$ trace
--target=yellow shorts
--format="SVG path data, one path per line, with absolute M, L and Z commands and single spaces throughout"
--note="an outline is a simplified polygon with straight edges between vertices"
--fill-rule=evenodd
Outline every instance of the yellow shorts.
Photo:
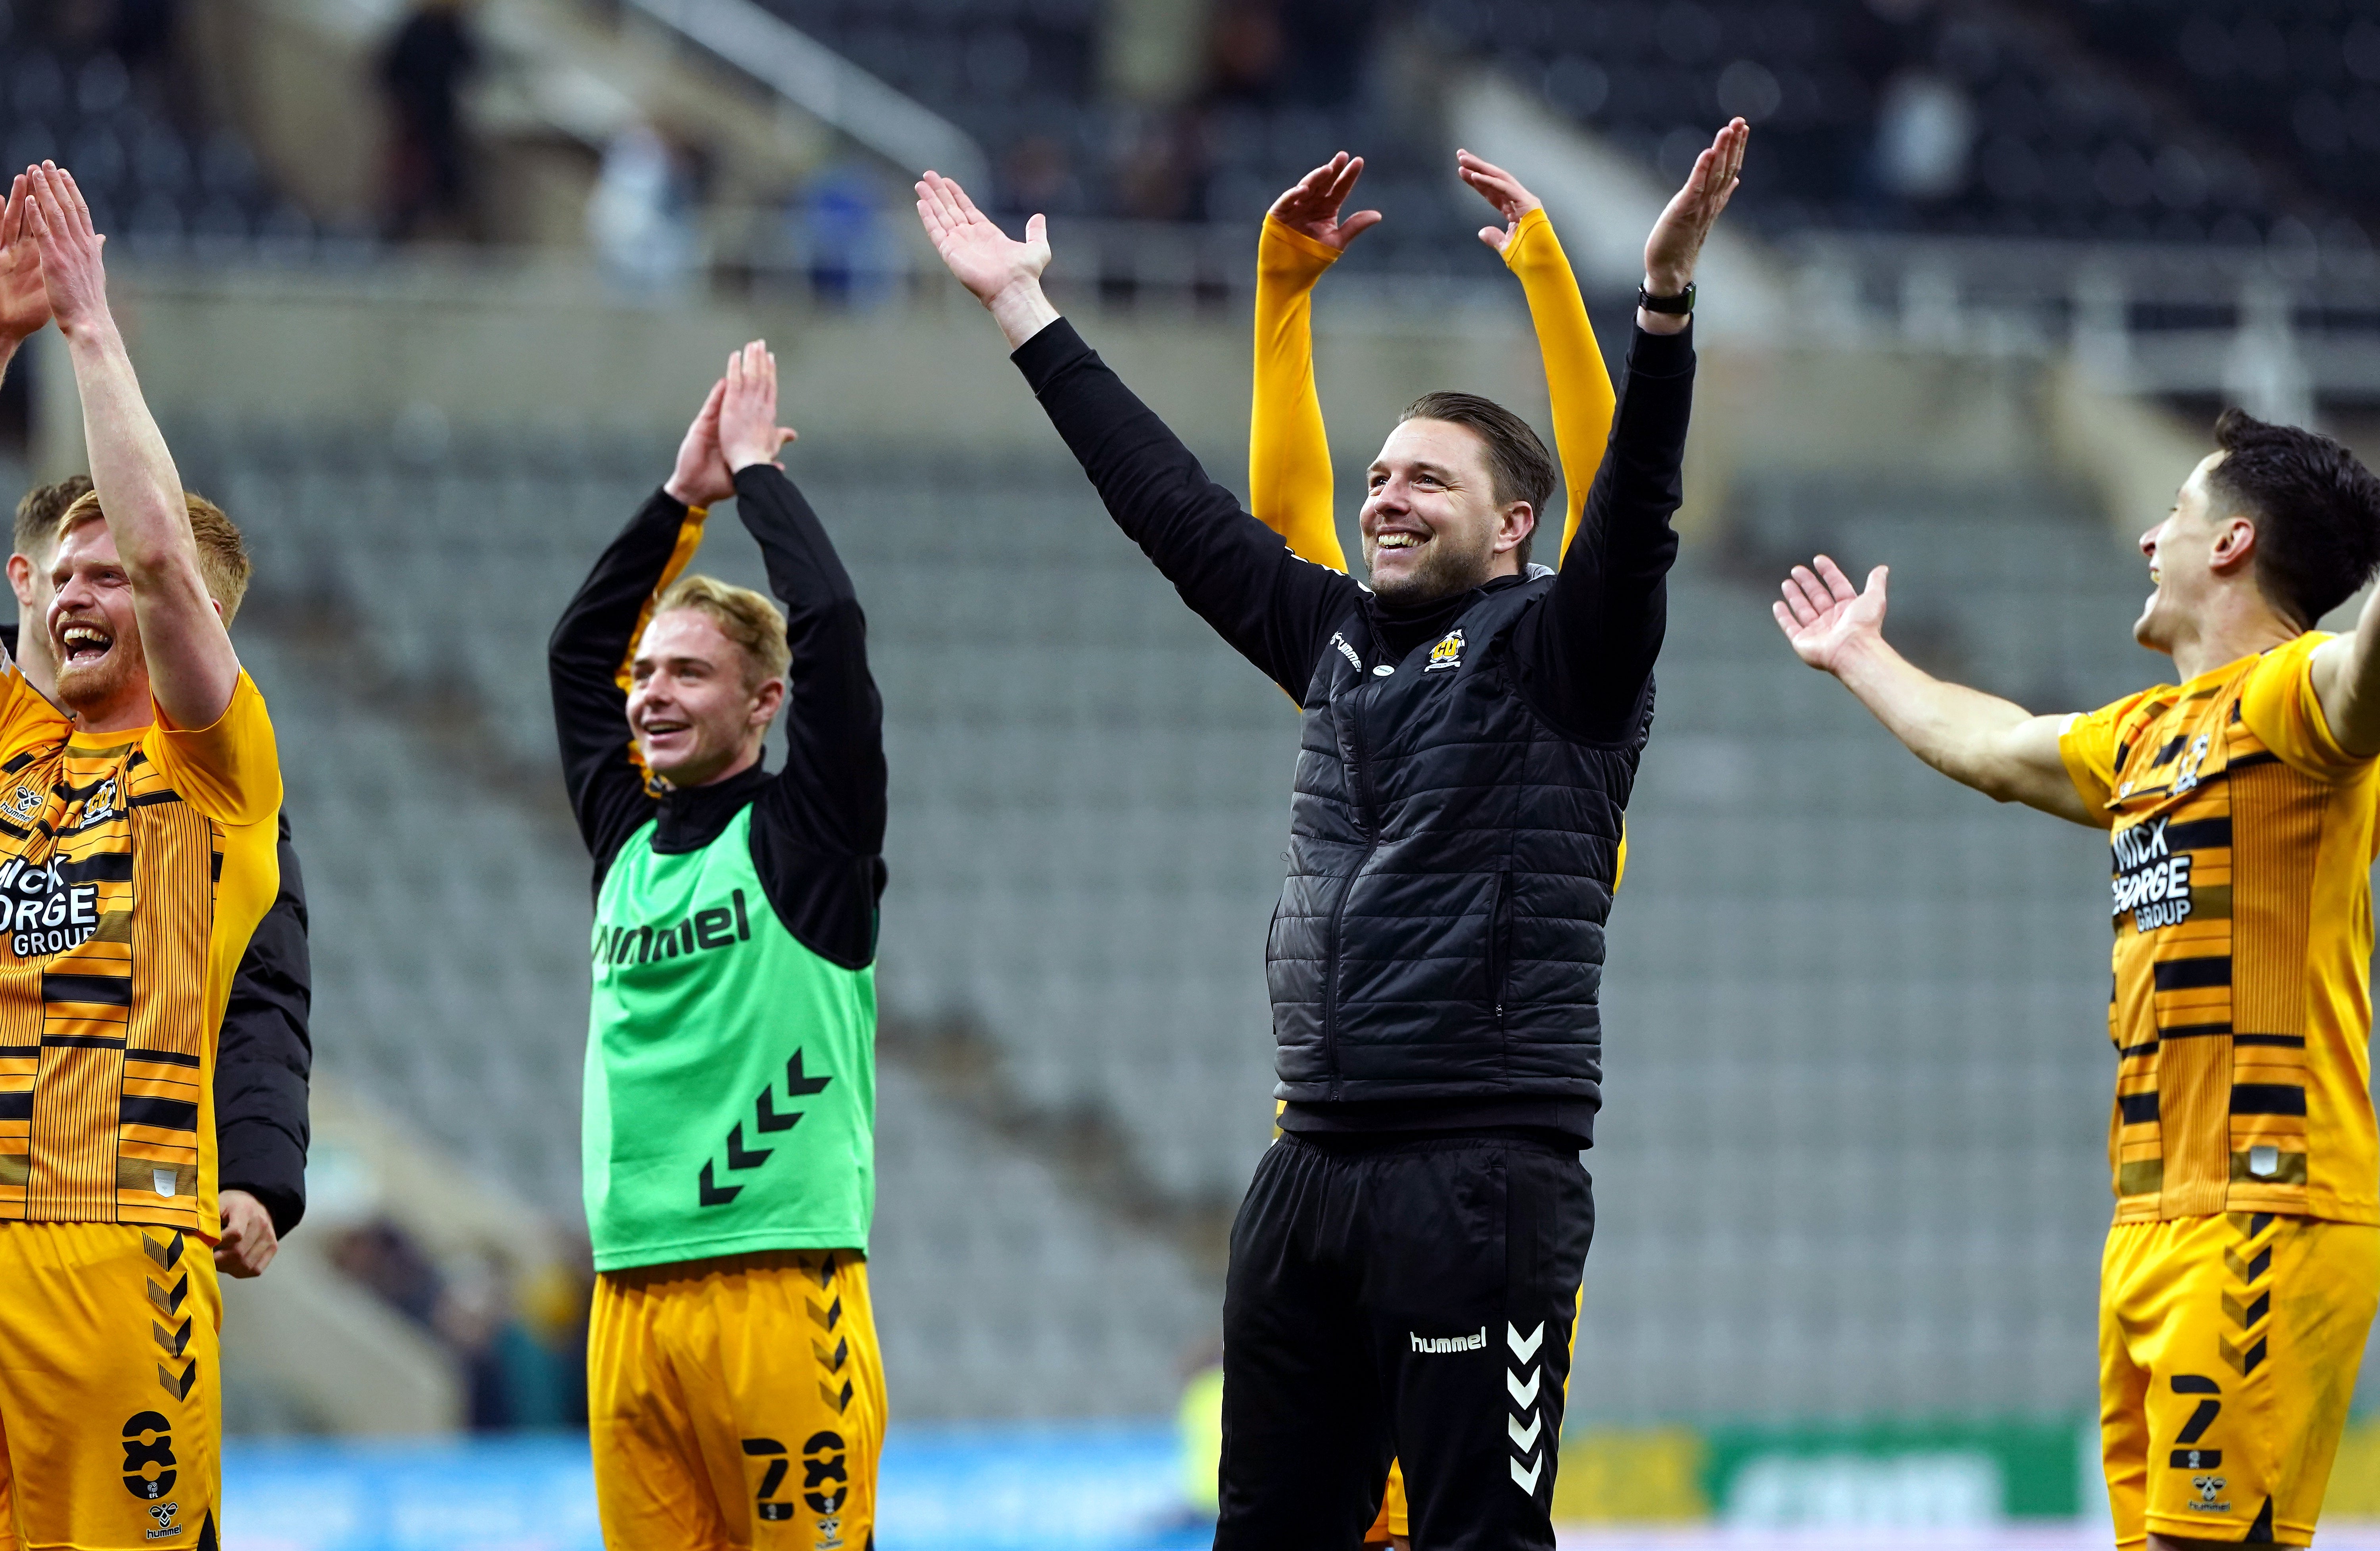
M 220 1494 L 220 1296 L 212 1253 L 204 1240 L 174 1230 L 123 1224 L 0 1224 L 0 1551 L 114 1551 L 154 1547 L 212 1551 L 219 1545 L 215 1508 Z
M 2149 1534 L 2305 1545 L 2311 1542 L 2380 1290 L 2380 1227 L 2261 1214 L 2228 1215 L 2113 1227 L 2105 1249 L 2099 1334 L 2103 1456 L 2119 1547 L 2142 1547 Z
M 589 1346 L 589 1410 L 599 1514 L 607 1551 L 749 1551 L 756 1547 L 864 1551 L 869 1547 L 886 1400 L 863 1257 L 851 1251 L 776 1251 L 600 1274 L 597 1279 Z
M 1366 1532 L 1364 1542 L 1366 1546 L 1386 1546 L 1393 1541 L 1409 1537 L 1409 1507 L 1400 1461 L 1392 1461 L 1386 1483 L 1381 1508 L 1374 1522 Z M 1572 1372 L 1575 1372 L 1575 1350 L 1583 1308 L 1583 1285 L 1574 1303 L 1574 1315 L 1572 1335 Z
M 1393 1539 L 1407 1538 L 1410 1533 L 1408 1506 L 1401 1464 L 1392 1461 L 1387 1480 L 1380 1511 L 1372 1526 L 1366 1532 L 1364 1543 L 1366 1546 L 1388 1545 Z

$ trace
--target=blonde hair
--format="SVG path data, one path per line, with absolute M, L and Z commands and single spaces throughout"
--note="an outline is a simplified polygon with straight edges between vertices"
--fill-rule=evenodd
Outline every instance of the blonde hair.
M 238 529 L 218 507 L 195 492 L 184 491 L 186 508 L 197 547 L 199 568 L 204 587 L 220 610 L 223 623 L 228 628 L 237 613 L 251 579 L 252 566 Z M 67 535 L 86 523 L 105 520 L 95 491 L 86 491 L 65 510 L 56 522 L 55 539 L 62 543 Z
M 760 593 L 700 574 L 687 574 L 667 588 L 654 605 L 653 618 L 672 610 L 688 609 L 704 614 L 743 652 L 747 665 L 746 679 L 747 690 L 788 673 L 791 658 L 784 616 L 772 600 Z

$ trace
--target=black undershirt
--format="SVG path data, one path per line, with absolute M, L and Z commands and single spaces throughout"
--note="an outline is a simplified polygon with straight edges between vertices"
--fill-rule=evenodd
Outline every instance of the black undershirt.
M 650 820 L 656 825 L 652 847 L 666 855 L 695 851 L 715 840 L 740 811 L 751 808 L 750 853 L 763 890 L 782 924 L 805 946 L 844 968 L 862 968 L 874 959 L 887 796 L 880 698 L 868 666 L 865 617 L 849 578 L 817 516 L 794 483 L 771 465 L 754 465 L 735 475 L 737 514 L 760 548 L 771 589 L 783 607 L 791 654 L 784 717 L 788 764 L 773 774 L 758 765 L 710 786 L 653 793 L 632 752 L 625 691 L 615 678 L 689 516 L 687 507 L 657 490 L 600 557 L 552 634 L 549 663 L 565 775 L 576 818 L 593 859 L 596 887 L 618 852 Z

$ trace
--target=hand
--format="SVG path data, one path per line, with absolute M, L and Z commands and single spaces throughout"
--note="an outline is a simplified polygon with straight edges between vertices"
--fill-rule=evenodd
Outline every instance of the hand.
M 733 475 L 723 458 L 719 442 L 719 421 L 727 380 L 723 377 L 713 384 L 701 409 L 682 440 L 673 474 L 663 487 L 667 495 L 690 507 L 712 506 L 734 495 Z
M 952 273 L 994 315 L 1014 348 L 1058 316 L 1042 293 L 1038 279 L 1052 257 L 1044 217 L 1037 214 L 1028 219 L 1025 241 L 1015 241 L 982 214 L 957 183 L 929 169 L 917 186 L 918 214 L 934 248 Z
M 726 467 L 735 472 L 761 463 L 783 469 L 776 457 L 783 446 L 796 439 L 794 430 L 775 424 L 777 407 L 777 369 L 774 358 L 761 340 L 753 340 L 730 358 L 717 416 L 719 446 Z
M 1796 566 L 1780 588 L 1784 600 L 1772 605 L 1772 615 L 1803 662 L 1813 667 L 1837 674 L 1854 652 L 1881 641 L 1881 628 L 1886 613 L 1888 567 L 1878 566 L 1870 572 L 1864 591 L 1855 593 L 1847 576 L 1829 557 L 1820 555 L 1814 561 L 1815 568 Z
M 1699 252 L 1717 218 L 1737 187 L 1749 135 L 1748 124 L 1739 116 L 1719 131 L 1710 147 L 1700 153 L 1683 187 L 1668 204 L 1650 235 L 1645 250 L 1645 289 L 1657 296 L 1675 296 L 1691 283 Z
M 1542 202 L 1524 187 L 1515 177 L 1463 150 L 1458 150 L 1458 176 L 1499 211 L 1506 222 L 1505 227 L 1485 226 L 1476 234 L 1483 242 L 1500 254 L 1526 214 L 1542 208 Z
M 1341 219 L 1339 212 L 1365 169 L 1363 160 L 1342 152 L 1310 172 L 1276 199 L 1268 215 L 1302 235 L 1342 252 L 1354 238 L 1384 219 L 1379 211 L 1363 210 Z
M 222 1236 L 214 1250 L 215 1265 L 221 1274 L 242 1279 L 259 1276 L 276 1256 L 279 1243 L 269 1214 L 257 1197 L 244 1191 L 226 1189 L 218 1192 Z
M 108 321 L 101 250 L 105 238 L 94 231 L 89 209 L 69 174 L 48 162 L 26 170 L 27 222 L 35 239 L 44 291 L 51 313 L 62 332 L 71 336 Z
M 13 181 L 4 207 L 0 207 L 0 350 L 7 349 L 42 329 L 51 319 L 51 306 L 43 285 L 37 243 L 28 225 L 30 196 L 27 177 L 19 173 Z

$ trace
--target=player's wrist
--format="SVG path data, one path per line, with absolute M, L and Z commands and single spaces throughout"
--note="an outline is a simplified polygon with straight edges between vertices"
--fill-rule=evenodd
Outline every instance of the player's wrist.
M 112 347 L 121 349 L 121 339 L 110 311 L 103 305 L 86 311 L 70 314 L 61 312 L 53 317 L 60 333 L 68 342 L 70 347 L 80 351 L 106 351 Z
M 983 303 L 1001 327 L 1012 349 L 1020 347 L 1060 316 L 1045 296 L 1038 275 L 1021 275 L 1007 282 Z

